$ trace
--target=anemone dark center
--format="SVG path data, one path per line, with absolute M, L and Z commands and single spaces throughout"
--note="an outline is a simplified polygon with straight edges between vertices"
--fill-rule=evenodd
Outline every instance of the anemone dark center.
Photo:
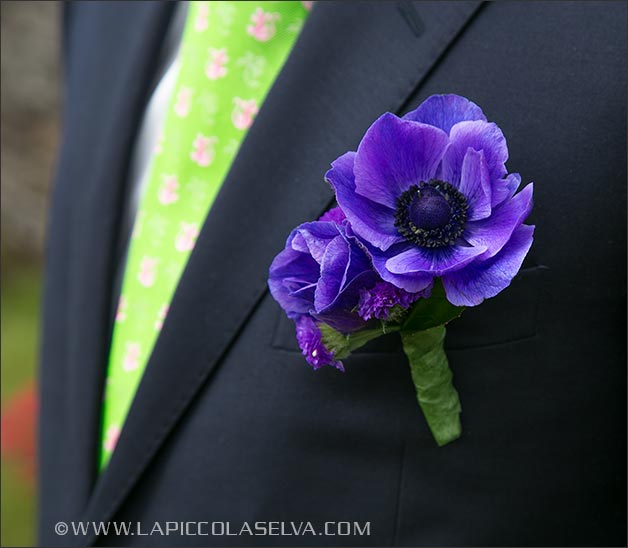
M 401 236 L 421 247 L 436 248 L 451 245 L 464 231 L 468 207 L 465 197 L 449 183 L 431 179 L 429 182 L 421 182 L 411 187 L 400 196 L 397 203 L 397 211 L 395 217 L 395 226 Z
M 420 192 L 416 192 L 408 207 L 408 217 L 411 223 L 418 228 L 426 230 L 430 230 L 443 227 L 448 223 L 451 216 L 451 207 L 443 195 L 437 190 L 430 186 L 425 186 Z

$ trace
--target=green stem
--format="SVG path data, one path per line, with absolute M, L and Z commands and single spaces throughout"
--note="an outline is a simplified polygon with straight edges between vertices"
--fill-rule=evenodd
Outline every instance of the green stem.
M 343 359 L 349 356 L 355 350 L 363 346 L 370 341 L 383 335 L 394 332 L 399 331 L 399 326 L 387 326 L 383 324 L 376 329 L 366 329 L 345 335 L 337 331 L 322 322 L 319 326 L 326 348 L 333 353 L 336 359 Z
M 422 331 L 400 331 L 404 350 L 408 358 L 419 404 L 427 421 L 429 427 L 438 445 L 442 446 L 460 437 L 461 433 L 460 413 L 461 409 L 458 394 L 452 383 L 452 374 L 444 349 L 445 327 L 441 325 Z

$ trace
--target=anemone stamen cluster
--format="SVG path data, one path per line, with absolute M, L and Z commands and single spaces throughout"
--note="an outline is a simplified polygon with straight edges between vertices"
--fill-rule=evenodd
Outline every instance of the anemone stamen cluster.
M 420 247 L 433 248 L 439 248 L 453 245 L 458 237 L 462 235 L 467 217 L 468 204 L 464 196 L 450 184 L 444 181 L 432 179 L 428 182 L 421 181 L 418 185 L 413 185 L 398 198 L 395 219 L 395 226 L 401 236 Z

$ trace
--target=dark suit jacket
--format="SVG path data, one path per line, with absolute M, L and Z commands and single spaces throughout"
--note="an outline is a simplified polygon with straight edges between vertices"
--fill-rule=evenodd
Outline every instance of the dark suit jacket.
M 130 151 L 156 69 L 157 52 L 172 11 L 172 4 L 145 2 L 71 4 L 65 11 L 66 94 L 63 139 L 52 203 L 43 325 L 40 452 L 41 492 L 40 536 L 44 544 L 265 545 L 623 545 L 626 541 L 626 3 L 554 2 L 433 2 L 319 3 L 314 10 L 248 135 L 207 220 L 175 296 L 109 467 L 98 478 L 96 464 L 103 380 L 110 337 L 113 276 L 120 261 L 116 251 Z M 394 336 L 376 341 L 346 361 L 346 375 L 330 368 L 313 373 L 297 350 L 293 327 L 266 290 L 267 268 L 293 226 L 320 216 L 333 198 L 322 177 L 332 159 L 356 145 L 369 124 L 385 110 L 403 114 L 431 94 L 450 92 L 471 98 L 506 132 L 510 150 L 509 168 L 535 183 L 535 244 L 512 287 L 451 324 L 446 345 L 463 405 L 463 438 L 443 448 L 436 447 L 417 405 L 406 360 Z M 235 529 L 246 521 L 370 522 L 370 536 L 244 537 L 233 536 L 61 537 L 52 528 L 59 520 L 159 521 L 229 521 Z

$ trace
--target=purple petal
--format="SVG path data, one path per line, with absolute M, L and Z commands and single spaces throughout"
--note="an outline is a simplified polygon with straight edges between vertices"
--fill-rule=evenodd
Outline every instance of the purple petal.
M 358 314 L 347 310 L 335 309 L 330 311 L 324 311 L 320 313 L 313 312 L 311 316 L 318 321 L 328 325 L 340 333 L 347 334 L 357 331 L 365 327 L 367 322 L 365 322 Z
M 523 223 L 531 211 L 533 203 L 533 185 L 531 182 L 520 192 L 510 199 L 493 210 L 492 214 L 489 218 L 467 223 L 464 238 L 474 246 L 482 246 L 487 249 L 482 259 L 487 259 L 496 255 L 508 241 L 516 228 Z
M 287 247 L 277 255 L 270 266 L 268 283 L 271 293 L 275 299 L 291 318 L 298 314 L 306 313 L 313 309 L 313 293 L 312 288 L 318 279 L 320 270 L 318 263 L 310 255 L 294 251 L 291 247 Z
M 491 181 L 495 181 L 503 177 L 506 173 L 505 163 L 508 158 L 507 144 L 502 132 L 496 124 L 482 121 L 464 121 L 453 126 L 450 133 L 450 144 L 443 158 L 442 169 L 442 175 L 443 179 L 455 185 L 459 184 L 464 158 L 469 148 L 479 151 L 483 150 Z
M 491 188 L 488 171 L 483 152 L 469 148 L 463 160 L 461 178 L 458 189 L 465 197 L 469 206 L 469 211 L 468 220 L 476 220 L 486 218 L 491 214 Z
M 268 279 L 268 285 L 272 296 L 286 313 L 288 317 L 293 319 L 299 315 L 309 313 L 313 308 L 312 303 L 307 301 L 306 299 L 294 297 L 285 287 L 282 280 L 272 279 Z
M 364 248 L 364 245 L 360 243 L 354 236 L 348 237 L 345 234 L 344 236 L 350 249 L 349 262 L 347 269 L 346 283 L 349 283 L 354 278 L 365 271 L 373 271 L 371 260 Z
M 346 218 L 345 214 L 340 207 L 335 207 L 327 211 L 317 220 L 323 222 L 334 222 L 340 225 Z
M 355 152 L 347 152 L 332 163 L 332 169 L 327 172 L 325 178 L 335 190 L 336 198 L 356 233 L 365 240 L 383 250 L 402 240 L 394 225 L 394 210 L 370 200 L 356 193 L 353 171 Z
M 354 164 L 355 184 L 356 191 L 363 196 L 390 208 L 396 208 L 397 198 L 412 185 L 433 178 L 435 174 L 448 142 L 447 134 L 438 128 L 402 119 L 390 113 L 385 113 L 371 125 L 359 145 Z
M 519 270 L 524 259 L 533 242 L 534 226 L 521 225 L 514 232 L 511 239 L 495 257 L 486 261 L 474 262 L 465 268 L 445 275 L 442 279 L 448 301 L 457 306 L 474 306 L 480 304 L 484 299 L 495 296 L 509 285 Z
M 431 125 L 439 128 L 449 134 L 452 127 L 460 121 L 487 120 L 479 106 L 464 97 L 453 94 L 447 94 L 445 95 L 433 95 L 429 97 L 416 109 L 406 114 L 403 118 L 409 120 Z
M 348 333 L 365 327 L 365 321 L 354 311 L 359 301 L 360 292 L 363 288 L 373 286 L 379 278 L 376 272 L 371 270 L 363 272 L 351 280 L 330 304 L 325 308 L 315 312 L 313 316 L 339 331 L 343 333 Z
M 511 173 L 503 179 L 498 181 L 493 184 L 491 198 L 491 206 L 494 207 L 511 198 L 515 194 L 521 183 L 521 176 L 517 173 Z
M 373 266 L 382 279 L 413 294 L 424 290 L 431 286 L 433 282 L 433 276 L 429 274 L 417 272 L 413 272 L 406 274 L 396 274 L 389 271 L 386 267 L 386 263 L 392 250 L 388 250 L 386 254 L 376 249 L 368 248 L 373 262 Z M 411 248 L 411 244 L 402 244 L 395 246 L 401 250 Z
M 315 294 L 316 284 L 314 283 L 303 285 L 303 281 L 295 278 L 285 278 L 283 282 L 285 287 L 290 291 L 292 296 L 302 299 L 308 303 L 307 311 L 311 312 Z
M 351 310 L 356 306 L 359 296 L 359 289 L 371 285 L 376 282 L 377 277 L 371 266 L 371 261 L 363 248 L 358 246 L 354 238 L 348 238 L 344 235 L 340 235 L 329 244 L 325 253 L 321 266 L 321 271 L 314 299 L 316 312 L 321 313 L 332 309 L 336 311 L 340 309 Z
M 316 222 L 305 223 L 296 228 L 294 238 L 292 242 L 293 249 L 310 254 L 320 264 L 322 260 L 325 249 L 332 240 L 339 235 L 339 230 L 337 225 L 332 222 L 326 222 L 314 221 Z
M 330 242 L 326 249 L 321 265 L 321 276 L 316 289 L 314 302 L 316 311 L 322 310 L 328 307 L 338 295 L 342 287 L 346 281 L 350 250 L 347 242 L 342 236 L 338 235 L 335 239 Z
M 358 303 L 360 289 L 374 285 L 379 278 L 372 268 L 370 259 L 366 254 L 364 250 L 355 243 L 355 239 L 343 237 L 344 243 L 339 240 L 331 241 L 321 267 L 321 275 L 314 295 L 315 317 L 341 332 L 347 333 L 364 327 L 364 321 L 353 311 Z
M 445 248 L 433 249 L 414 247 L 396 256 L 390 258 L 386 263 L 386 269 L 395 274 L 408 274 L 414 272 L 419 272 L 429 274 L 433 276 L 440 276 L 447 272 L 455 271 L 464 267 L 484 252 L 486 248 L 482 246 L 469 247 L 454 245 Z

